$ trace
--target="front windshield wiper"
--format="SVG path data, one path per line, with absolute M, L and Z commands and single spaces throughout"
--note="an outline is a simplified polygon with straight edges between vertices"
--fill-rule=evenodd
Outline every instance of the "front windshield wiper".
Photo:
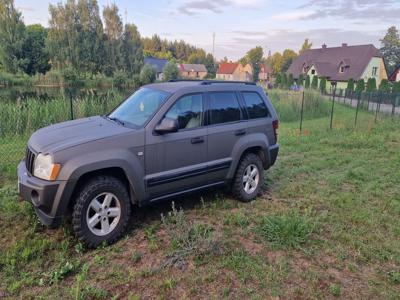
M 115 117 L 111 117 L 107 116 L 105 117 L 108 118 L 108 119 L 117 123 L 123 126 L 125 126 L 125 123 L 121 120 Z

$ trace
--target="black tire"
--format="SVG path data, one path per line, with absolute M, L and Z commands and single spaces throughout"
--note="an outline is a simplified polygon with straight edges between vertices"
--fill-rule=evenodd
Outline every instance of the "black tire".
M 73 228 L 78 239 L 88 247 L 90 248 L 94 248 L 105 242 L 108 244 L 114 243 L 124 232 L 130 217 L 131 211 L 131 205 L 126 185 L 117 178 L 109 176 L 98 176 L 87 182 L 80 191 L 78 195 L 73 209 L 72 220 Z M 106 193 L 110 193 L 116 196 L 110 201 L 118 201 L 120 211 L 119 220 L 113 223 L 115 227 L 108 234 L 102 235 L 96 235 L 89 227 L 87 218 L 89 207 L 93 199 L 95 199 Z
M 249 202 L 255 199 L 261 192 L 264 185 L 264 173 L 262 161 L 258 155 L 251 153 L 247 153 L 241 160 L 236 171 L 235 178 L 234 176 L 232 187 L 232 192 L 235 197 L 239 200 L 243 202 Z M 250 165 L 256 166 L 258 170 L 259 179 L 255 189 L 251 193 L 247 193 L 244 186 L 243 179 L 246 170 Z

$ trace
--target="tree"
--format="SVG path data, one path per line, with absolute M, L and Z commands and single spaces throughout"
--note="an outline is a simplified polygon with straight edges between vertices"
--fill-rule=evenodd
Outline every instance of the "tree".
M 393 87 L 392 92 L 395 93 L 400 93 L 400 82 L 395 82 L 393 85 Z
M 347 86 L 346 90 L 349 91 L 353 92 L 354 90 L 354 84 L 355 86 L 354 79 L 352 78 L 350 78 L 347 84 Z
M 306 38 L 299 52 L 299 54 L 301 54 L 306 50 L 311 49 L 311 48 L 313 44 L 311 43 L 310 43 L 308 38 Z
M 274 74 L 278 74 L 281 72 L 283 61 L 282 55 L 278 52 L 277 52 L 273 54 L 274 55 L 268 57 L 266 63 L 271 66 L 272 69 Z
M 165 81 L 173 80 L 174 79 L 178 79 L 179 75 L 179 70 L 176 62 L 174 61 L 169 61 L 165 66 L 163 70 L 164 74 L 164 77 Z
M 253 72 L 253 81 L 256 82 L 259 80 L 260 66 L 261 62 L 262 64 L 263 55 L 263 51 L 262 47 L 258 46 L 252 49 L 247 52 L 247 59 L 248 63 L 252 66 Z
M 126 24 L 125 27 L 122 39 L 121 53 L 122 61 L 123 62 L 122 66 L 126 73 L 128 73 L 131 77 L 134 74 L 139 74 L 142 66 L 143 66 L 143 48 L 139 32 L 138 33 L 137 27 L 133 24 Z
M 303 86 L 304 84 L 304 78 L 305 80 L 304 75 L 302 72 L 299 76 L 297 83 L 298 85 Z
M 280 87 L 283 88 L 287 88 L 288 80 L 286 73 L 281 73 L 281 83 Z
M 275 80 L 275 83 L 277 87 L 280 87 L 282 82 L 282 77 L 280 73 L 278 73 Z
M 293 74 L 289 74 L 288 79 L 287 85 L 289 88 L 293 86 L 294 82 Z
M 27 61 L 23 57 L 23 45 L 25 38 L 25 26 L 22 20 L 21 13 L 15 8 L 13 0 L 1 0 L 0 3 L 0 64 L 5 71 L 12 73 L 16 73 L 26 66 Z
M 383 55 L 386 65 L 387 71 L 388 69 L 389 74 L 393 72 L 396 67 L 400 64 L 400 38 L 399 33 L 396 27 L 392 25 L 388 30 L 385 36 L 380 40 L 382 45 L 380 50 Z
M 358 92 L 359 93 L 364 91 L 365 89 L 365 84 L 364 79 L 360 79 L 357 83 L 356 88 L 356 92 Z
M 287 72 L 294 59 L 298 56 L 295 51 L 294 51 L 290 49 L 285 49 L 282 55 L 282 61 L 281 72 Z
M 149 65 L 145 64 L 147 65 L 144 65 L 140 73 L 140 80 L 143 85 L 153 83 L 156 79 L 157 70 L 156 70 L 154 66 Z
M 387 79 L 383 79 L 380 84 L 379 86 L 379 90 L 381 91 L 388 92 L 390 91 L 390 87 L 389 82 Z
M 308 74 L 306 77 L 305 83 L 305 87 L 306 89 L 310 88 L 310 77 Z
M 103 17 L 105 25 L 105 32 L 107 44 L 108 64 L 107 69 L 107 73 L 111 75 L 117 68 L 117 67 L 120 62 L 121 56 L 120 58 L 121 37 L 123 33 L 123 26 L 121 18 L 119 14 L 118 8 L 115 4 L 111 4 L 111 6 L 105 6 L 103 12 Z
M 319 88 L 321 92 L 322 93 L 326 93 L 326 87 L 327 81 L 325 77 L 322 77 L 320 81 Z
M 373 92 L 377 90 L 377 88 L 376 79 L 374 78 L 369 78 L 367 82 L 366 91 L 369 92 Z
M 311 88 L 316 89 L 318 89 L 318 78 L 317 76 L 313 76 L 313 78 L 311 84 Z
M 26 37 L 22 48 L 23 56 L 27 61 L 23 68 L 24 72 L 29 75 L 33 75 L 37 73 L 45 74 L 46 72 L 50 70 L 51 66 L 49 63 L 50 58 L 48 53 L 45 48 L 45 41 L 47 36 L 47 32 L 45 28 L 38 24 L 34 25 L 30 25 L 26 27 Z

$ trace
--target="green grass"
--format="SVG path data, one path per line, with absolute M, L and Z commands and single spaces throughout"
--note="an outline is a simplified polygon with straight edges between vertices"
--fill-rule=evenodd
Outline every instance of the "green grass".
M 69 223 L 56 230 L 47 229 L 39 224 L 30 204 L 18 202 L 15 181 L 4 174 L 0 189 L 0 295 L 10 299 L 57 298 L 65 299 L 156 298 L 229 298 L 264 299 L 273 297 L 309 299 L 340 298 L 397 299 L 400 291 L 400 120 L 380 117 L 375 125 L 373 114 L 361 111 L 356 129 L 354 125 L 355 110 L 336 104 L 333 130 L 329 130 L 330 116 L 326 115 L 305 119 L 302 135 L 298 132 L 299 122 L 282 121 L 279 131 L 280 153 L 276 165 L 266 173 L 266 192 L 253 203 L 241 203 L 222 193 L 213 191 L 175 200 L 176 208 L 184 208 L 171 213 L 171 203 L 165 203 L 146 208 L 135 208 L 126 236 L 112 246 L 91 250 L 84 249 L 74 237 Z M 182 263 L 171 265 L 171 257 L 178 257 Z M 160 214 L 168 217 L 162 222 Z

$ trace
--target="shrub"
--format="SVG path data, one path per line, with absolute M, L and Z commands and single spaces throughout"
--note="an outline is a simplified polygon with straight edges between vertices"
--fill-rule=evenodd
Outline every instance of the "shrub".
M 356 92 L 360 92 L 359 93 L 364 91 L 365 89 L 365 83 L 363 79 L 360 79 L 357 83 L 356 88 Z
M 280 87 L 285 88 L 287 87 L 288 81 L 286 73 L 282 73 L 281 76 L 281 82 Z
M 298 80 L 298 85 L 303 86 L 304 84 L 304 74 L 300 74 Z
M 318 78 L 317 76 L 313 76 L 312 82 L 311 84 L 311 88 L 316 89 L 318 89 Z
M 400 93 L 400 82 L 395 82 L 393 85 L 393 93 Z
M 289 74 L 288 78 L 288 82 L 287 84 L 289 88 L 293 86 L 294 82 L 293 74 Z
M 305 83 L 305 87 L 306 89 L 310 88 L 310 77 L 308 74 L 306 77 Z
M 347 85 L 347 91 L 349 91 L 353 92 L 354 90 L 354 85 L 355 87 L 354 80 L 353 78 L 350 78 Z
M 148 65 L 144 65 L 140 73 L 140 80 L 143 85 L 153 83 L 156 79 L 157 70 L 156 70 L 154 66 Z
M 282 248 L 299 248 L 302 244 L 306 243 L 309 237 L 312 233 L 314 229 L 314 226 L 310 220 L 306 217 L 302 216 L 297 212 L 289 213 L 281 215 L 268 216 L 263 219 L 258 230 L 259 234 L 274 246 Z
M 377 90 L 377 88 L 376 79 L 374 78 L 369 78 L 367 82 L 366 91 L 369 92 L 373 92 Z
M 179 77 L 179 70 L 177 65 L 176 62 L 172 61 L 169 61 L 165 66 L 163 71 L 164 73 L 164 80 L 167 81 L 171 80 L 176 79 Z
M 379 89 L 381 91 L 389 92 L 390 91 L 390 87 L 389 82 L 387 79 L 383 79 L 380 84 Z
M 82 83 L 77 72 L 74 68 L 70 67 L 68 67 L 62 70 L 62 75 L 64 79 L 64 82 L 72 86 L 78 86 L 82 84 Z
M 321 93 L 325 93 L 326 91 L 326 84 L 327 82 L 325 77 L 322 77 L 320 81 L 320 85 L 319 86 Z
M 113 83 L 116 87 L 122 87 L 127 85 L 128 80 L 128 76 L 125 72 L 121 70 L 116 70 L 118 71 L 114 72 Z

